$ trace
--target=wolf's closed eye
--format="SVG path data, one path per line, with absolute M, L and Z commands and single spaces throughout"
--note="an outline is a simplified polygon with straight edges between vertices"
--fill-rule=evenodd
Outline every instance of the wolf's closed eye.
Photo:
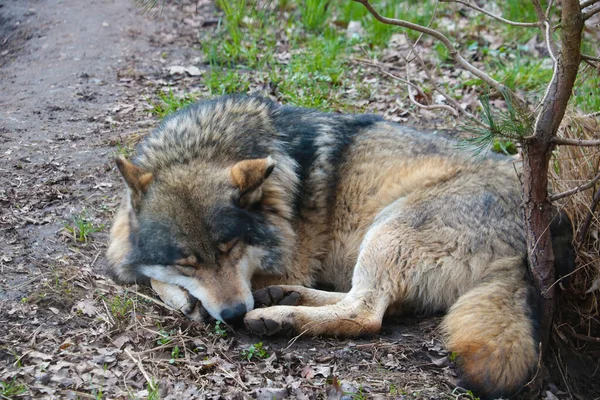
M 187 276 L 194 276 L 196 271 L 196 268 L 191 266 L 181 265 L 175 265 L 176 269 L 184 275 Z
M 230 252 L 233 247 L 237 244 L 239 240 L 238 238 L 235 238 L 223 243 L 219 243 L 218 248 L 221 253 L 226 254 Z

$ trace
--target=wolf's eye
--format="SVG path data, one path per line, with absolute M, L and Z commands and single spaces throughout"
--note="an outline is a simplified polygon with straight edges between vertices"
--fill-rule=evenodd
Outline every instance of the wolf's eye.
M 239 239 L 237 238 L 235 238 L 227 242 L 221 243 L 218 246 L 219 251 L 222 253 L 226 254 L 237 244 Z
M 192 267 L 198 264 L 198 261 L 197 257 L 193 255 L 190 255 L 186 257 L 181 259 L 176 260 L 176 264 L 182 266 L 188 266 Z
M 190 276 L 194 276 L 197 269 L 191 266 L 180 265 L 176 265 L 177 270 L 181 272 L 183 275 Z

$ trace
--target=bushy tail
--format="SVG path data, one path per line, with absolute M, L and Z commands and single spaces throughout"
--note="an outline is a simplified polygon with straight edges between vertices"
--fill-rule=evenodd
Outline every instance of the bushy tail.
M 531 289 L 524 279 L 525 267 L 521 259 L 511 258 L 494 262 L 488 269 L 489 274 L 480 285 L 462 295 L 451 308 L 442 325 L 444 331 L 448 350 L 456 354 L 463 373 L 463 381 L 461 385 L 483 398 L 494 398 L 511 395 L 518 391 L 529 379 L 537 366 L 538 354 L 536 312 Z

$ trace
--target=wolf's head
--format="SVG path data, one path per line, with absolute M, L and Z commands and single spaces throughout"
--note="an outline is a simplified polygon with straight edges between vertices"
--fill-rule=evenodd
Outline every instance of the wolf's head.
M 271 157 L 219 164 L 194 161 L 169 166 L 152 173 L 120 157 L 117 161 L 118 168 L 129 188 L 130 251 L 123 261 L 144 276 L 183 287 L 199 300 L 212 317 L 228 322 L 237 321 L 254 306 L 251 290 L 251 278 L 256 269 L 271 273 L 279 262 L 277 252 L 280 236 L 276 227 L 268 221 L 261 204 L 264 184 L 276 165 Z

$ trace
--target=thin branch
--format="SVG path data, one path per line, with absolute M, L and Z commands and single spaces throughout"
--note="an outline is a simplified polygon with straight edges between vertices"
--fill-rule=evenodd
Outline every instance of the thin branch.
M 558 193 L 548 197 L 550 201 L 555 201 L 574 194 L 588 189 L 593 187 L 600 179 L 600 174 L 597 175 L 591 180 L 587 183 L 566 191 L 561 193 Z
M 454 116 L 458 116 L 458 111 L 450 106 L 442 104 L 425 105 L 420 103 L 415 99 L 413 94 L 411 90 L 411 86 L 409 78 L 410 73 L 408 67 L 409 65 L 407 61 L 406 66 L 406 79 L 408 83 L 407 88 L 410 100 L 417 106 L 420 108 L 428 110 L 441 109 L 445 110 L 449 112 Z
M 557 79 L 557 74 L 558 70 L 557 65 L 557 60 L 553 52 L 553 47 L 550 38 L 551 38 L 550 27 L 549 23 L 545 20 L 543 23 L 545 28 L 545 32 L 544 36 L 547 49 L 551 58 L 553 62 L 553 74 L 549 84 L 547 85 L 545 93 L 538 106 L 538 108 L 543 106 L 546 102 L 548 96 L 553 85 L 554 80 Z M 539 112 L 536 118 L 533 128 L 533 135 L 535 135 L 538 130 L 538 125 L 543 113 Z
M 588 20 L 590 18 L 594 15 L 598 13 L 600 13 L 600 4 L 598 4 L 596 5 L 588 10 L 588 11 L 582 13 L 582 16 L 584 20 Z
M 126 347 L 124 351 L 128 357 L 133 361 L 140 371 L 147 382 L 149 386 L 152 390 L 155 390 L 155 386 L 154 382 L 149 376 L 145 370 L 141 361 L 137 359 L 131 354 L 127 348 Z
M 442 105 L 438 105 L 432 107 L 441 108 L 448 110 L 452 109 L 451 113 L 455 116 L 457 112 L 462 114 L 481 126 L 486 126 L 481 122 L 475 116 L 463 109 L 457 101 L 448 95 L 442 90 L 437 85 L 430 74 L 427 68 L 423 67 L 423 68 L 432 84 L 434 86 L 434 90 L 441 94 L 453 106 Z M 383 64 L 375 60 L 358 58 L 354 58 L 355 61 L 377 67 L 382 74 L 406 84 L 421 93 L 423 92 L 419 86 L 405 79 L 399 77 L 385 70 Z M 431 107 L 431 106 L 426 106 L 417 102 L 417 106 Z M 419 56 L 415 53 L 414 53 L 417 58 Z
M 558 145 L 584 146 L 585 147 L 600 146 L 600 140 L 592 140 L 574 139 L 558 137 L 553 137 L 552 142 Z
M 600 62 L 600 57 L 597 57 L 581 53 L 583 54 L 581 55 L 583 59 L 590 61 Z
M 546 20 L 549 20 L 550 16 L 550 13 L 554 2 L 553 0 L 549 0 L 546 10 L 545 14 Z
M 580 8 L 583 9 L 596 3 L 600 2 L 600 0 L 585 0 L 580 3 Z
M 545 12 L 541 5 L 540 0 L 531 0 L 534 9 L 539 21 L 539 26 L 542 33 L 543 39 L 547 46 L 552 49 L 551 53 L 558 54 L 558 47 L 550 33 L 550 29 L 546 27 L 545 23 L 550 23 L 549 19 L 549 15 L 550 7 Z M 558 25 L 553 28 L 553 30 L 556 30 Z
M 448 50 L 450 55 L 455 62 L 482 80 L 490 86 L 502 93 L 506 93 L 520 104 L 525 103 L 515 95 L 509 88 L 492 78 L 484 72 L 471 64 L 459 54 L 457 50 L 448 37 L 436 30 L 403 20 L 384 17 L 378 11 L 374 9 L 371 3 L 367 0 L 352 0 L 361 4 L 379 21 L 385 24 L 397 26 L 409 29 L 429 35 L 439 40 Z
M 537 22 L 519 22 L 508 20 L 498 15 L 485 10 L 473 3 L 469 1 L 461 0 L 439 0 L 439 2 L 443 2 L 448 3 L 453 2 L 462 4 L 477 11 L 489 16 L 490 17 L 497 20 L 510 25 L 524 27 L 538 27 L 539 23 Z
M 580 228 L 579 232 L 577 234 L 577 242 L 579 246 L 581 246 L 586 236 L 592 221 L 596 208 L 600 202 L 600 188 L 596 193 L 593 199 L 588 213 L 583 223 Z

